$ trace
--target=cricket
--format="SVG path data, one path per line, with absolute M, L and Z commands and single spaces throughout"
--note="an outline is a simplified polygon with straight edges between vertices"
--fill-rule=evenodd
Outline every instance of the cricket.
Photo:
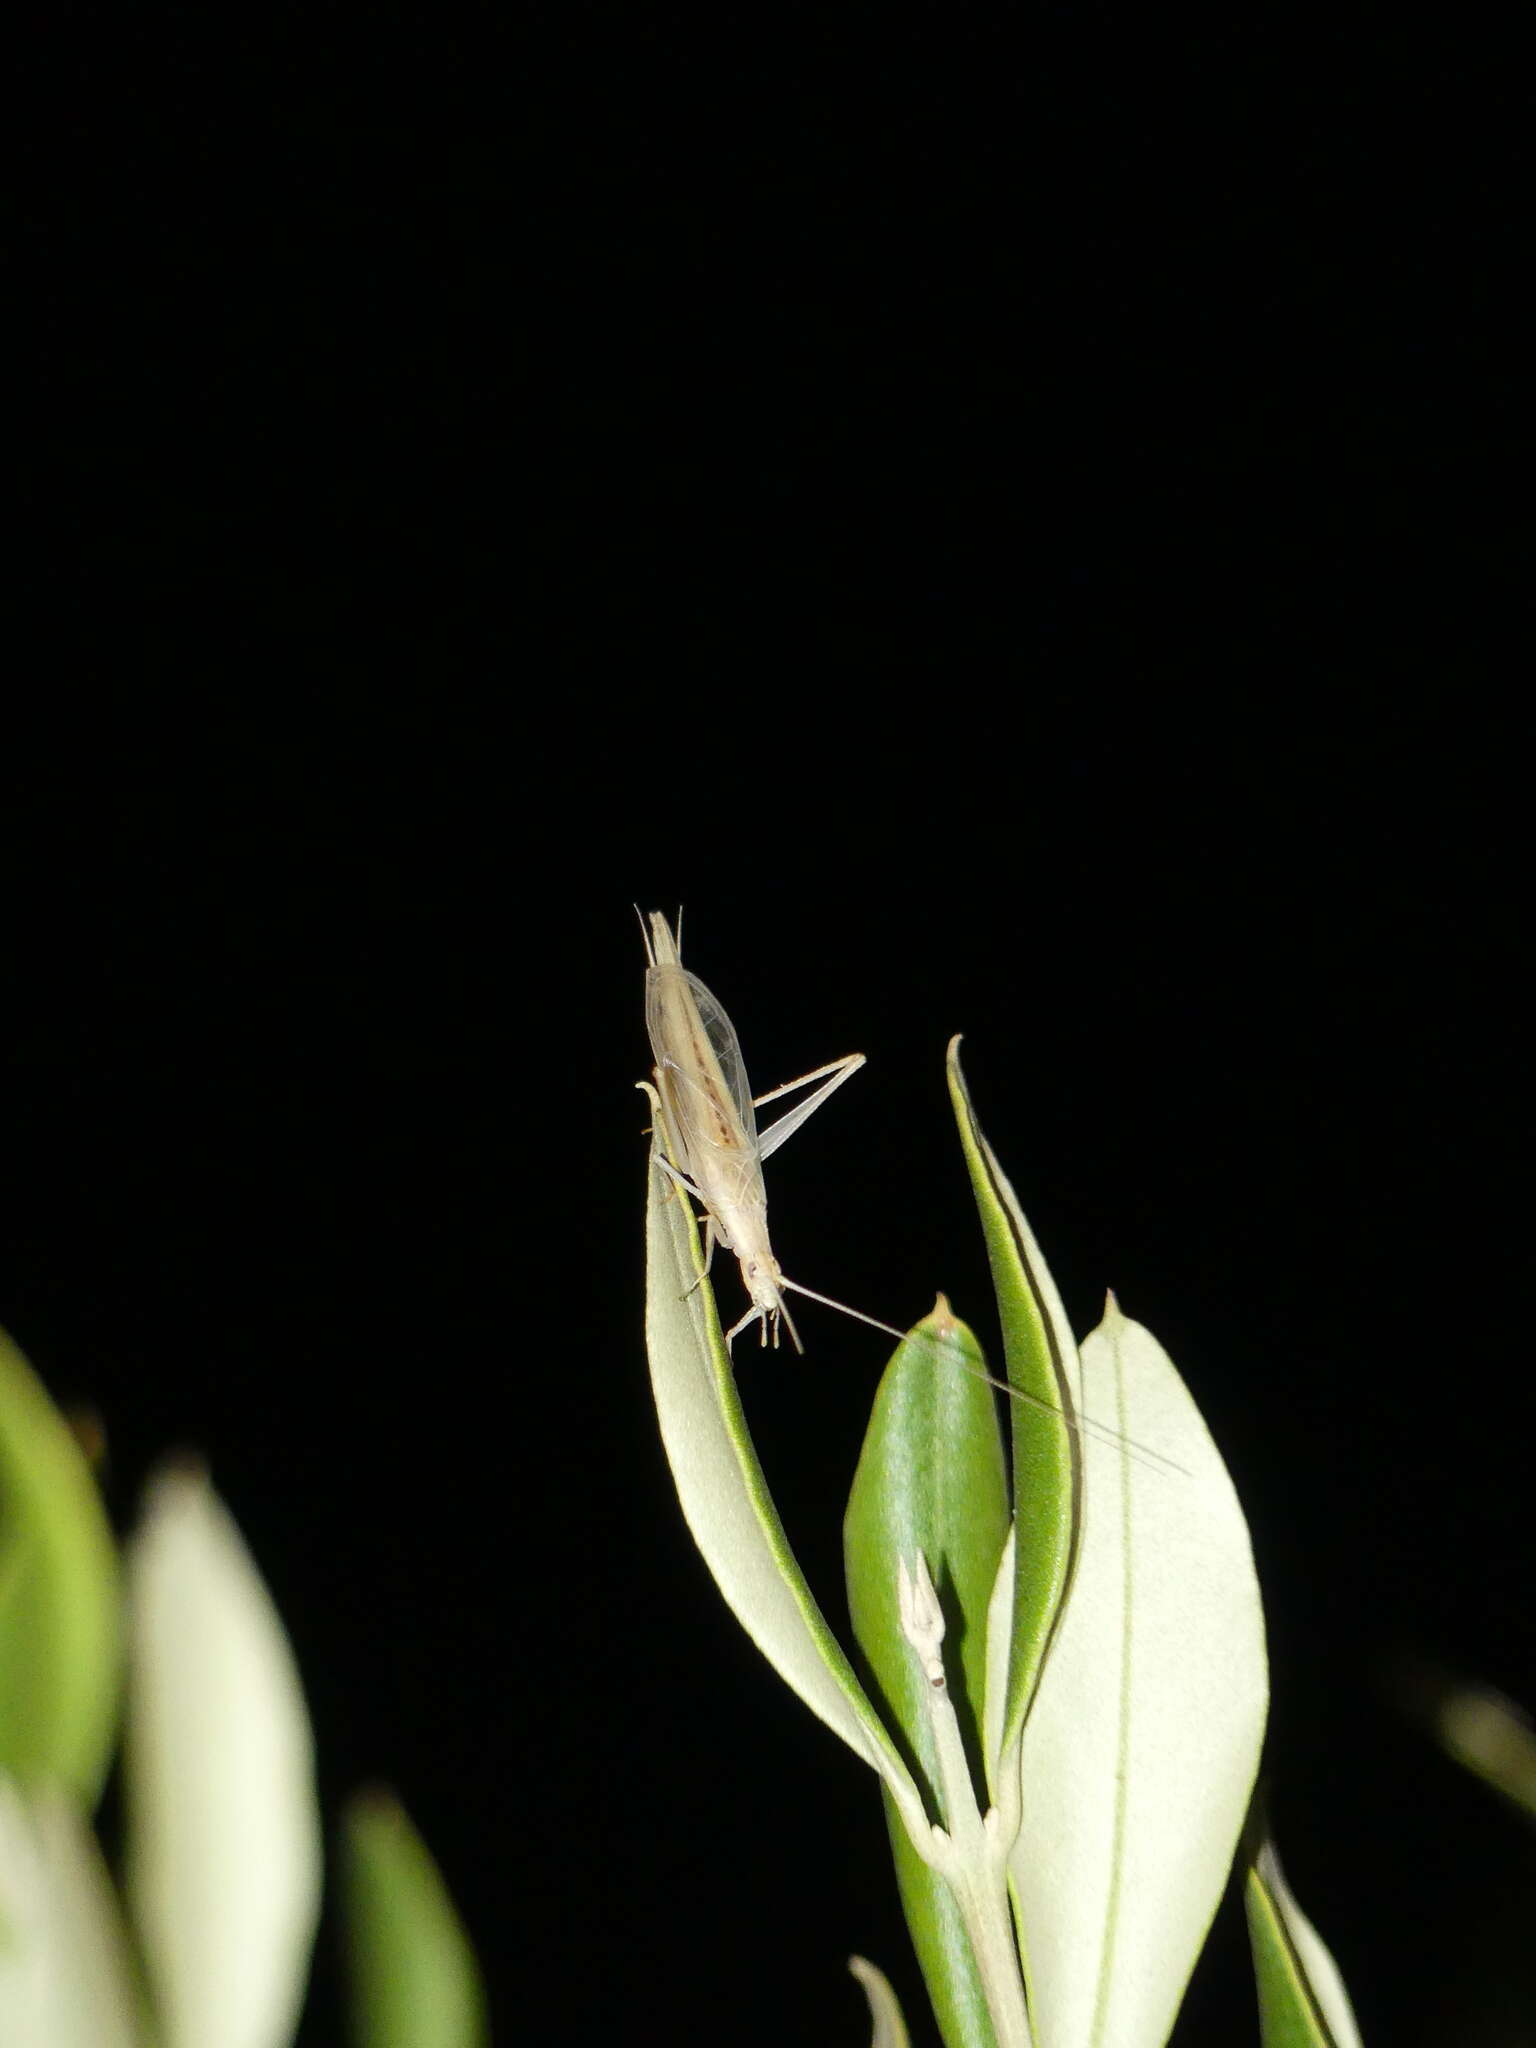
M 680 959 L 681 913 L 676 934 L 660 911 L 640 922 L 647 953 L 646 1022 L 653 1055 L 656 1108 L 672 1160 L 656 1152 L 655 1163 L 674 1185 L 673 1192 L 699 1202 L 705 1226 L 704 1266 L 693 1287 L 709 1274 L 716 1245 L 735 1255 L 751 1306 L 726 1333 L 727 1349 L 749 1324 L 759 1323 L 761 1346 L 779 1346 L 781 1323 L 798 1353 L 805 1350 L 784 1296 L 791 1291 L 904 1341 L 909 1333 L 787 1278 L 773 1252 L 768 1229 L 763 1163 L 866 1061 L 863 1053 L 851 1053 L 754 1097 L 750 1091 L 736 1031 L 720 1002 Z M 1062 1415 L 1066 1423 L 1174 1470 L 1183 1469 L 1093 1420 Z M 755 1110 L 819 1081 L 815 1092 L 759 1133 Z M 977 1374 L 1004 1393 L 1057 1413 L 1062 1411 L 984 1373 Z M 978 1373 L 978 1368 L 961 1358 L 965 1370 Z
M 781 1322 L 798 1352 L 805 1351 L 783 1295 L 788 1289 L 886 1330 L 884 1324 L 787 1279 L 773 1253 L 768 1233 L 763 1164 L 865 1061 L 862 1053 L 849 1054 L 754 1098 L 749 1091 L 736 1032 L 722 1006 L 698 978 L 682 967 L 677 941 L 663 913 L 652 912 L 647 934 L 646 1022 L 655 1061 L 655 1082 L 669 1145 L 682 1168 L 658 1157 L 658 1163 L 679 1188 L 698 1200 L 706 1216 L 705 1273 L 709 1271 L 716 1243 L 736 1256 L 751 1307 L 727 1333 L 727 1346 L 752 1321 L 761 1324 L 760 1343 L 778 1345 Z M 820 1080 L 822 1087 L 759 1134 L 755 1109 Z

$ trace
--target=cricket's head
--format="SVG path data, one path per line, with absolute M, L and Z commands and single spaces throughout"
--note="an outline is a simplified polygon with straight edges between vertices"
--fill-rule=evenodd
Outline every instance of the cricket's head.
M 781 1266 L 771 1253 L 765 1252 L 741 1261 L 742 1276 L 753 1304 L 754 1313 L 761 1326 L 761 1343 L 768 1344 L 771 1325 L 773 1347 L 778 1348 L 780 1321 L 784 1324 L 797 1351 L 803 1352 L 803 1346 L 784 1299 L 784 1283 Z

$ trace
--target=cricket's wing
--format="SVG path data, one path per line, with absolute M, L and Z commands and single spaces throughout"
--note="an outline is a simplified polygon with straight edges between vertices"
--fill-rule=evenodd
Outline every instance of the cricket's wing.
M 721 1005 L 698 978 L 676 964 L 659 964 L 649 969 L 646 982 L 646 1020 L 660 1086 L 674 1123 L 674 1131 L 695 1178 L 709 1170 L 706 1162 L 745 1158 L 757 1165 L 756 1120 L 735 1031 Z
M 641 917 L 642 935 L 646 945 L 648 963 L 652 968 L 658 965 L 676 965 L 680 963 L 678 942 L 664 914 L 660 912 L 650 912 L 648 931 L 645 916 Z M 679 913 L 679 934 L 681 929 L 681 913 Z

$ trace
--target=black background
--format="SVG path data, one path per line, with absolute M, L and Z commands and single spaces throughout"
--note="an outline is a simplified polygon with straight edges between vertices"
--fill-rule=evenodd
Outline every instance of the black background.
M 58 1396 L 104 1416 L 119 1519 L 162 1450 L 200 1446 L 268 1576 L 307 1676 L 328 1815 L 364 1779 L 397 1784 L 446 1869 L 485 1959 L 502 2039 L 860 2040 L 850 1949 L 882 1961 L 928 2039 L 868 1774 L 782 1690 L 721 1607 L 674 1510 L 640 1353 L 642 951 L 629 906 L 687 907 L 687 958 L 730 1008 L 760 1088 L 857 1046 L 871 1064 L 771 1168 L 775 1244 L 792 1276 L 899 1323 L 945 1288 L 987 1335 L 987 1280 L 941 1085 L 945 1039 L 963 1029 L 974 1095 L 1082 1328 L 1110 1285 L 1178 1360 L 1237 1478 L 1266 1591 L 1275 1682 L 1268 1773 L 1274 1827 L 1298 1893 L 1337 1952 L 1371 2042 L 1529 2042 L 1531 2006 L 1501 1980 L 1532 1900 L 1529 1834 L 1436 1752 L 1403 1712 L 1402 1660 L 1431 1660 L 1536 1700 L 1529 1622 L 1525 762 L 1515 565 L 1526 507 L 1508 223 L 1516 108 L 1495 53 L 1286 13 L 1216 30 L 1065 12 L 876 17 L 370 15 L 304 10 L 236 26 L 76 11 L 35 42 L 22 221 L 26 528 L 16 708 L 63 714 L 63 745 L 14 729 L 8 753 L 0 1314 Z M 840 1511 L 883 1353 L 877 1336 L 808 1307 L 806 1358 L 741 1356 L 752 1426 L 802 1561 L 835 1616 Z M 1185 2045 L 1255 2038 L 1241 1920 L 1226 1908 L 1176 2038 Z M 338 2040 L 341 2006 L 327 1929 L 304 2042 Z

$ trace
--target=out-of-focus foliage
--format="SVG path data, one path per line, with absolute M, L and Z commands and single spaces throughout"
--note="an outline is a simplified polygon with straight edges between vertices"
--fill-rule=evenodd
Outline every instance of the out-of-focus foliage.
M 118 1573 L 112 1535 L 89 1464 L 72 1431 L 47 1396 L 20 1350 L 0 1331 L 0 1768 L 25 1785 L 62 1785 L 89 1811 L 94 1805 L 111 1759 L 118 1705 L 119 1643 Z
M 484 1995 L 474 1954 L 433 1858 L 398 1801 L 385 1792 L 355 1797 L 344 1816 L 341 1843 L 341 1887 L 351 1979 L 353 2035 L 358 2048 L 484 2048 L 488 2040 Z
M 152 1483 L 123 1571 L 86 1457 L 19 1352 L 0 1334 L 0 2048 L 289 2048 L 301 2014 L 319 1905 L 321 1854 L 309 1719 L 291 1649 L 266 1587 L 230 1515 L 201 1471 L 173 1466 Z M 365 2048 L 484 2048 L 484 2008 L 473 1953 L 427 1852 L 397 1807 L 356 1808 L 347 1828 L 348 1907 L 373 2030 L 358 2034 Z M 129 1929 L 92 1835 L 90 1817 L 120 1735 L 123 1741 Z M 126 1686 L 120 1683 L 122 1583 L 127 1588 Z

